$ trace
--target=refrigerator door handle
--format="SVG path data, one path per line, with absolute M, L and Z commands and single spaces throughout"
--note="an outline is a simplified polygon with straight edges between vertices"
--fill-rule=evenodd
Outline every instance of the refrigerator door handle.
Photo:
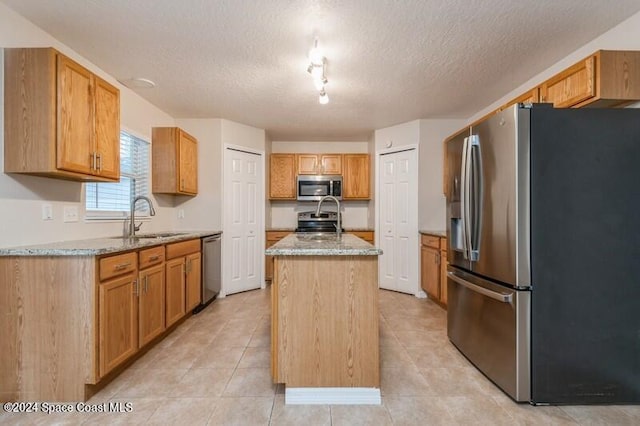
M 512 303 L 512 294 L 499 293 L 472 283 L 461 278 L 451 272 L 447 272 L 447 277 L 470 290 L 488 297 L 503 303 Z
M 470 137 L 465 137 L 463 143 L 461 167 L 461 195 L 460 195 L 462 223 L 462 231 L 463 253 L 465 259 L 471 260 L 471 242 L 470 199 L 471 162 L 471 146 Z
M 470 171 L 468 175 L 469 182 L 473 178 L 473 197 L 469 193 L 469 204 L 471 204 L 471 198 L 473 198 L 473 206 L 469 206 L 468 246 L 470 261 L 478 261 L 480 254 L 480 244 L 482 224 L 482 213 L 483 207 L 482 203 L 483 195 L 483 173 L 481 148 L 479 135 L 470 135 L 468 143 L 468 163 L 470 163 Z M 478 153 L 474 158 L 473 154 L 474 150 Z

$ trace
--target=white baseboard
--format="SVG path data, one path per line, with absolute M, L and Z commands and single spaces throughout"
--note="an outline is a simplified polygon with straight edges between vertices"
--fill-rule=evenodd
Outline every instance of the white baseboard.
M 427 294 L 424 291 L 420 290 L 415 295 L 416 298 L 422 299 L 427 298 Z
M 299 405 L 306 404 L 362 405 L 381 405 L 381 396 L 379 388 L 341 388 L 343 387 L 331 388 L 323 387 L 321 388 L 285 388 L 285 404 Z

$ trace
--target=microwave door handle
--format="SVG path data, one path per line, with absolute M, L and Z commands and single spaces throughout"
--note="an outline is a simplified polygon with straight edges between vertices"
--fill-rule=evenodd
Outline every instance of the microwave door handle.
M 334 182 L 335 181 L 331 180 L 329 182 L 329 194 L 327 195 L 334 195 Z
M 480 245 L 482 224 L 483 190 L 483 172 L 480 139 L 478 135 L 471 135 L 468 143 L 469 149 L 470 167 L 469 180 L 473 179 L 473 193 L 469 196 L 473 198 L 472 208 L 470 205 L 469 240 L 469 255 L 471 261 L 478 261 L 480 253 Z M 476 155 L 472 155 L 475 149 Z
M 468 202 L 467 198 L 468 190 L 468 160 L 467 155 L 468 149 L 468 137 L 464 137 L 461 162 L 461 179 L 460 192 L 461 222 L 462 244 L 463 255 L 464 259 L 468 259 L 468 225 L 467 218 Z

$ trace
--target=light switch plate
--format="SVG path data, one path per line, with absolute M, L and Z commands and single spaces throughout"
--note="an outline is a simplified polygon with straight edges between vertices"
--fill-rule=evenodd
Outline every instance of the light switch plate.
M 44 203 L 46 204 L 42 204 L 42 220 L 46 221 L 53 220 L 53 214 L 52 205 L 48 203 Z
M 178 219 L 184 219 L 185 215 L 184 209 L 179 209 L 178 212 Z
M 65 206 L 64 209 L 64 213 L 63 222 L 78 222 L 78 210 L 77 206 Z

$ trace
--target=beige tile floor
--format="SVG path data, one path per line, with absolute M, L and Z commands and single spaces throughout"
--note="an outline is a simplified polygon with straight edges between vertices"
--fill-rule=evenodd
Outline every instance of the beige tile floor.
M 540 407 L 514 403 L 464 359 L 446 338 L 446 312 L 430 301 L 384 290 L 380 290 L 381 368 L 382 406 L 349 406 L 333 405 L 285 406 L 283 387 L 271 384 L 269 369 L 270 318 L 269 289 L 252 291 L 217 300 L 201 313 L 190 318 L 87 403 L 118 401 L 131 403 L 133 411 L 125 414 L 79 413 L 68 415 L 0 415 L 0 424 L 114 424 L 255 425 L 463 425 L 640 425 L 640 406 Z

